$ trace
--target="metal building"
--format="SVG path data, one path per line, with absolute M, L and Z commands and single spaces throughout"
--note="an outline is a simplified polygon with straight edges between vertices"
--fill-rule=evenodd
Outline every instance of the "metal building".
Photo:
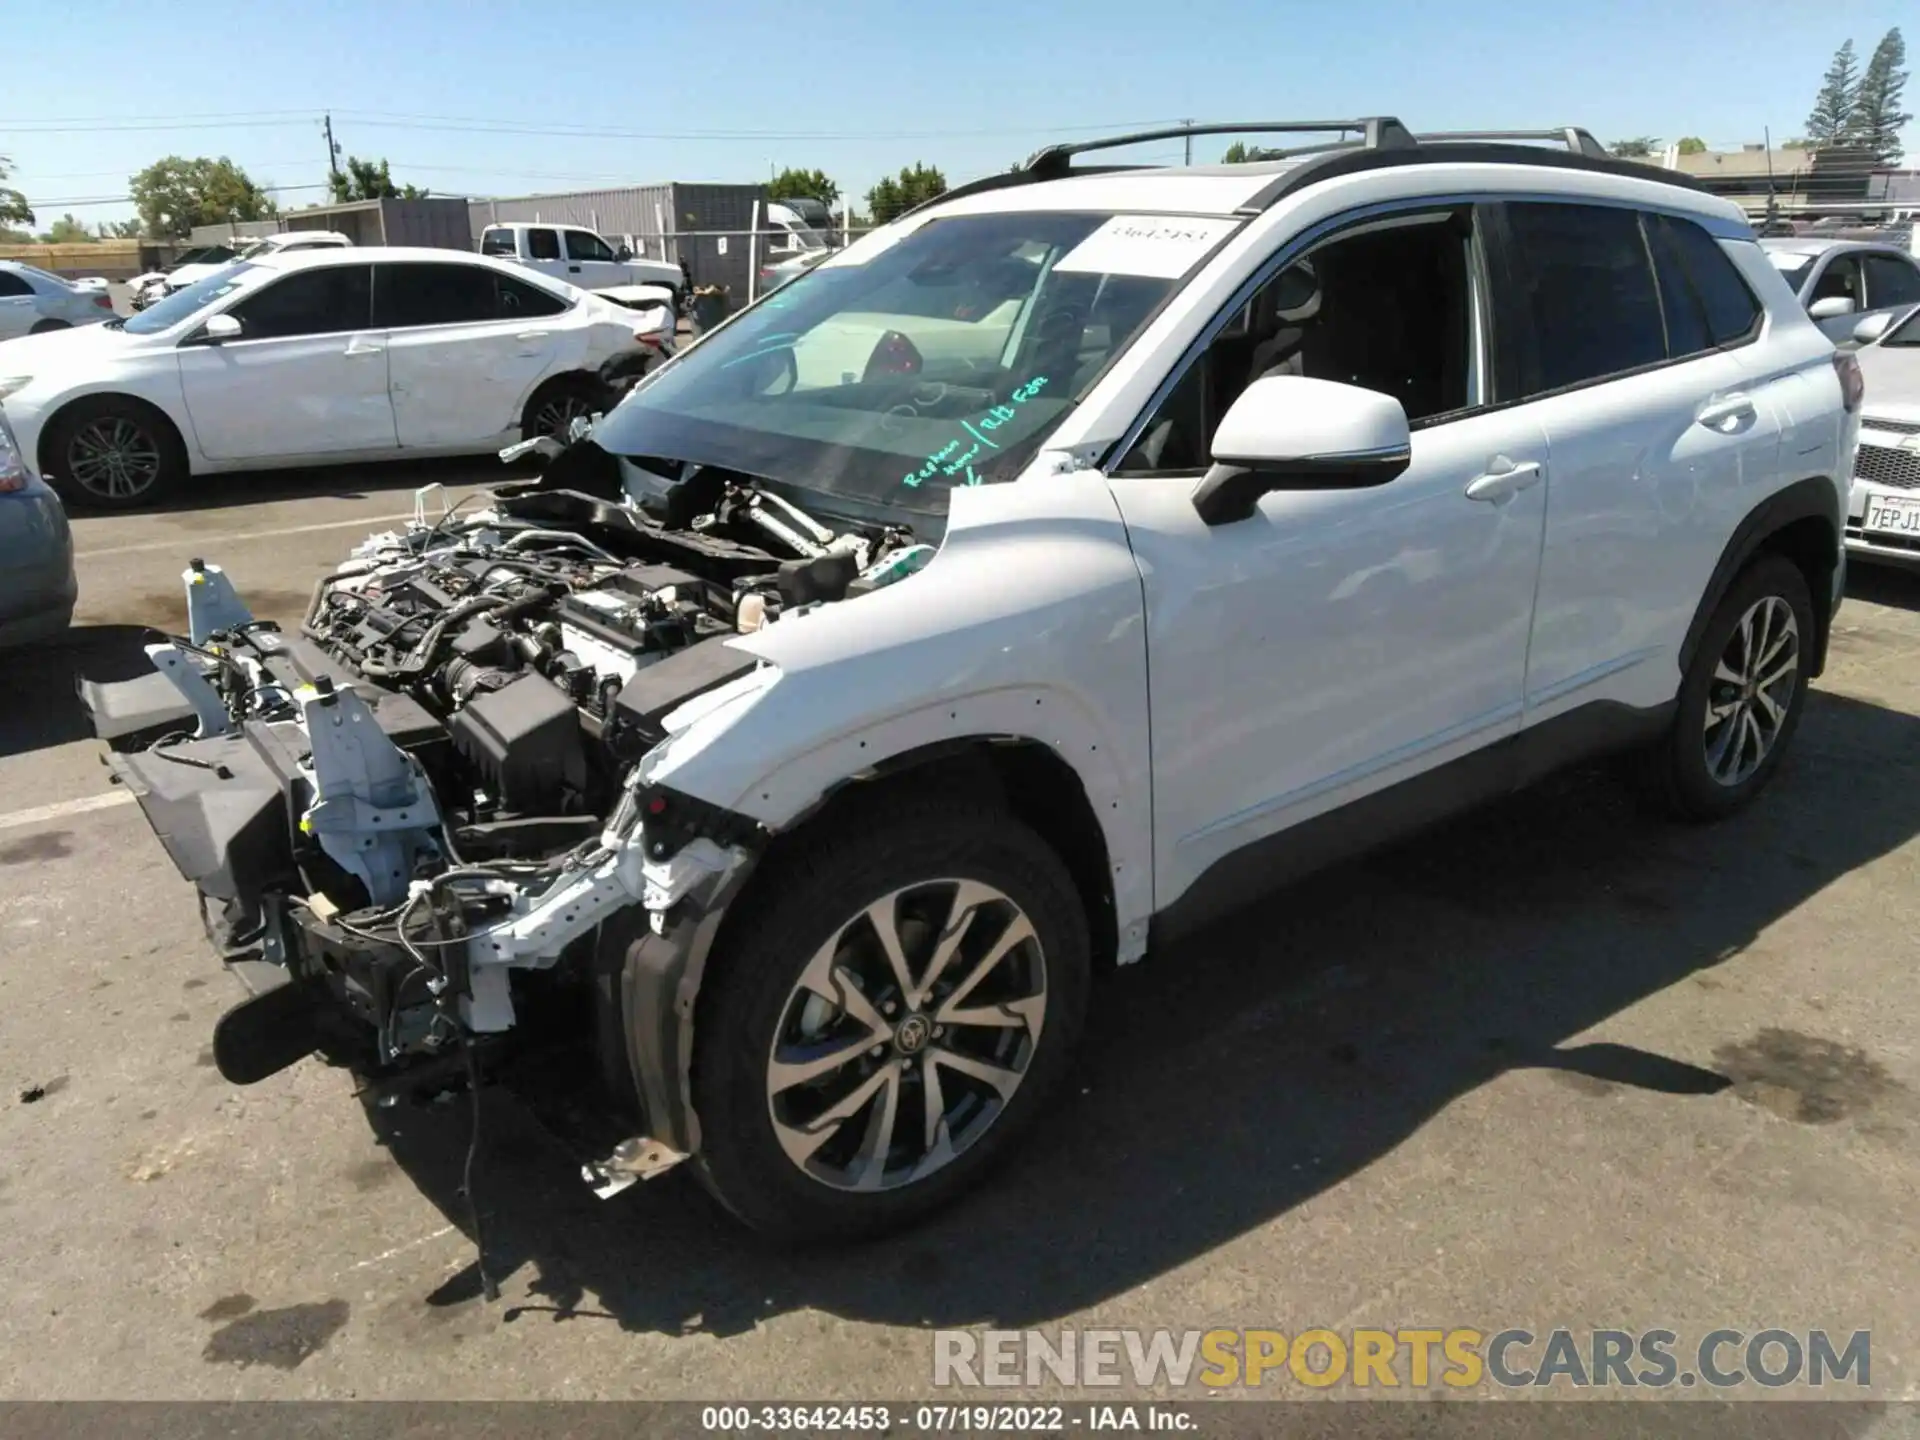
M 358 245 L 422 246 L 470 251 L 475 248 L 468 223 L 469 202 L 464 196 L 378 199 L 325 204 L 288 212 L 269 220 L 194 227 L 190 239 L 193 244 L 202 245 L 248 239 L 294 230 L 331 230 L 346 234 Z
M 765 185 L 672 182 L 634 187 L 472 200 L 469 207 L 473 246 L 488 224 L 541 221 L 590 227 L 612 243 L 627 245 L 636 255 L 685 263 L 694 285 L 725 284 L 737 303 L 745 302 L 750 274 L 750 238 L 756 202 L 765 203 Z

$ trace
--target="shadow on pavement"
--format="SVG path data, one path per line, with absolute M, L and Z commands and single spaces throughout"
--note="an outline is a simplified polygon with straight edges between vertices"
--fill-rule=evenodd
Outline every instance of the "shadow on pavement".
M 85 625 L 73 627 L 58 641 L 5 653 L 4 663 L 9 702 L 0 708 L 0 759 L 89 738 L 93 735 L 76 692 L 80 677 L 109 683 L 136 678 L 153 669 L 142 647 L 154 636 L 146 627 L 129 625 Z
M 1850 559 L 1847 574 L 1846 596 L 1850 599 L 1862 600 L 1912 612 L 1920 612 L 1920 566 L 1909 568 L 1877 564 L 1867 564 Z M 1838 623 L 1846 624 L 1844 606 Z
M 449 458 L 400 460 L 351 465 L 317 466 L 294 469 L 226 473 L 193 478 L 182 483 L 168 498 L 143 513 L 158 517 L 183 516 L 289 500 L 317 498 L 362 499 L 378 493 L 407 492 L 437 482 L 447 486 L 493 486 L 526 476 L 525 465 L 509 467 L 490 454 Z
M 1001 1174 L 916 1231 L 858 1248 L 792 1253 L 760 1243 L 707 1201 L 687 1167 L 602 1203 L 516 1099 L 494 1090 L 483 1101 L 487 1138 L 477 1186 L 493 1274 L 538 1297 L 502 1312 L 515 1324 L 591 1318 L 646 1332 L 738 1334 L 773 1314 L 808 1307 L 859 1320 L 904 1325 L 1036 1324 L 1093 1306 L 1264 1225 L 1382 1157 L 1454 1100 L 1515 1067 L 1554 1067 L 1578 1088 L 1643 1087 L 1682 1105 L 1711 1104 L 1733 1077 L 1620 1044 L 1565 1044 L 1624 1008 L 1737 955 L 1769 926 L 1838 878 L 1901 846 L 1919 830 L 1920 718 L 1818 691 L 1778 784 L 1741 818 L 1695 829 L 1643 819 L 1606 773 L 1575 772 L 1303 885 L 1098 986 L 1082 1057 L 1048 1116 Z M 467 1143 L 466 1105 L 375 1113 L 394 1157 L 457 1226 L 468 1228 L 459 1177 Z M 447 1306 L 480 1294 L 472 1265 L 423 1300 Z M 1550 1133 L 1528 1138 L 1552 1164 Z

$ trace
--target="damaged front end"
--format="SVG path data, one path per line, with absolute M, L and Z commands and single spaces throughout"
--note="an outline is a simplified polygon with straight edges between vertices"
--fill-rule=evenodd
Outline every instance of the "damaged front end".
M 210 939 L 255 993 L 218 1022 L 212 1052 L 227 1080 L 252 1084 L 313 1053 L 395 1089 L 508 1063 L 541 1038 L 574 1055 L 590 1049 L 625 1141 L 599 1149 L 587 1175 L 604 1195 L 673 1165 L 700 1143 L 688 1096 L 694 993 L 720 921 L 768 836 L 758 824 L 649 779 L 657 746 L 719 708 L 753 701 L 779 674 L 728 640 L 909 573 L 921 548 L 900 531 L 836 533 L 738 475 L 706 477 L 711 507 L 690 518 L 662 520 L 629 503 L 552 484 L 581 465 L 577 442 L 541 481 L 496 491 L 479 513 L 428 516 L 425 491 L 407 528 L 370 538 L 318 586 L 297 631 L 254 618 L 218 566 L 194 560 L 185 573 L 189 633 L 153 639 L 151 676 L 80 688 L 116 780 L 131 791 L 181 874 L 195 886 Z

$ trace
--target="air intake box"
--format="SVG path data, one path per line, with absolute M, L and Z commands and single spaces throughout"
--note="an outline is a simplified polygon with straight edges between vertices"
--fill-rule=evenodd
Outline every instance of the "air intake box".
M 480 694 L 452 716 L 447 727 L 454 746 L 483 773 L 504 809 L 527 814 L 553 814 L 562 812 L 562 791 L 582 792 L 585 782 L 585 755 L 578 711 L 572 700 L 542 676 L 528 675 L 496 691 Z

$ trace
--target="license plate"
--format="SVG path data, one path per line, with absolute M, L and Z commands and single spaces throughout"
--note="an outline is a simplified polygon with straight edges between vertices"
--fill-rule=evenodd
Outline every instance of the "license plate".
M 1890 533 L 1905 536 L 1920 536 L 1920 499 L 1899 498 L 1868 495 L 1862 528 L 1868 532 Z

